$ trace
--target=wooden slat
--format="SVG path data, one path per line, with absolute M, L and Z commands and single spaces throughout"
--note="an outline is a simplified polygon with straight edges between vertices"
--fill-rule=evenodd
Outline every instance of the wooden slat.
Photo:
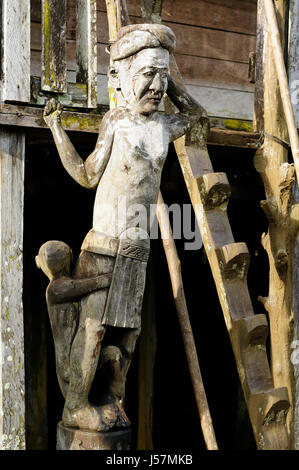
M 255 51 L 255 36 L 243 36 L 242 34 L 216 30 L 177 24 L 167 23 L 164 24 L 172 28 L 176 35 L 177 41 L 176 53 L 194 56 L 218 59 L 244 63 L 248 64 L 249 52 Z M 99 12 L 97 16 L 97 41 L 101 43 L 109 44 L 109 38 L 106 13 Z M 66 38 L 69 40 L 75 40 L 76 28 L 67 28 Z M 40 42 L 39 33 L 33 31 L 34 39 L 32 46 L 35 49 L 40 47 Z M 142 23 L 142 18 L 134 18 L 131 24 Z M 32 23 L 32 29 L 39 29 L 38 23 Z M 74 12 L 68 11 L 69 18 L 74 18 Z
M 43 119 L 43 109 L 39 108 L 12 105 L 0 104 L 0 125 L 41 128 L 48 129 Z M 233 147 L 246 148 L 257 148 L 260 133 L 233 131 L 227 130 L 220 128 L 212 127 L 209 134 L 208 143 L 214 145 L 225 145 Z M 103 114 L 81 113 L 78 112 L 64 111 L 62 115 L 62 121 L 64 129 L 71 131 L 98 133 L 99 127 Z M 232 119 L 229 124 L 233 125 L 234 121 Z M 103 113 L 109 108 L 104 107 Z M 239 122 L 235 121 L 236 126 Z
M 59 93 L 64 93 L 67 91 L 66 72 L 66 0 L 42 0 L 42 67 L 41 71 L 42 83 L 42 89 L 45 91 L 49 91 Z
M 87 83 L 87 107 L 94 108 L 97 106 L 97 25 L 96 4 L 96 0 L 78 0 L 77 7 L 77 36 L 76 40 L 77 52 L 77 72 L 76 81 L 79 83 Z
M 176 0 L 163 0 L 162 18 L 163 22 L 168 21 L 216 29 L 239 32 L 245 34 L 255 35 L 256 29 L 256 0 L 244 0 L 240 1 L 232 0 L 186 0 L 182 1 Z M 132 22 L 134 21 L 134 16 L 141 16 L 140 0 L 127 0 L 128 11 Z M 100 11 L 106 11 L 105 0 L 98 0 L 97 4 Z
M 1 65 L 2 69 L 1 78 L 1 100 L 6 101 L 29 102 L 30 98 L 30 7 L 29 2 L 19 2 L 19 0 L 3 0 L 1 8 L 2 36 L 1 40 L 2 44 Z
M 24 343 L 22 298 L 23 278 L 23 208 L 24 182 L 25 138 L 25 133 L 19 130 L 10 131 L 6 128 L 1 127 L 0 132 L 0 261 L 1 268 L 0 297 L 0 429 L 0 450 L 21 450 L 25 448 L 25 395 L 24 372 Z
M 248 78 L 248 64 L 218 59 L 208 58 L 176 53 L 175 56 L 180 69 L 186 83 L 192 84 L 211 85 L 216 84 L 220 87 L 225 87 L 242 90 L 253 91 L 254 85 L 249 83 Z M 35 71 L 35 76 L 39 66 L 38 62 L 40 58 L 35 52 L 40 50 L 41 46 L 38 31 L 38 23 L 32 26 L 32 65 Z M 106 74 L 109 63 L 109 56 L 106 52 L 107 43 L 98 43 L 97 49 L 98 49 L 97 71 L 102 74 Z M 67 40 L 67 66 L 68 70 L 76 70 L 76 48 L 74 40 Z

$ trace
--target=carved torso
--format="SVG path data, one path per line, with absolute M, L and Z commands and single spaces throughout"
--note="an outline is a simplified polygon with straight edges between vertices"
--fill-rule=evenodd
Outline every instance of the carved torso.
M 156 204 L 159 190 L 162 169 L 167 155 L 169 142 L 169 134 L 164 116 L 158 112 L 146 117 L 137 116 L 126 110 L 122 110 L 114 122 L 115 129 L 111 153 L 106 169 L 98 185 L 94 209 L 93 228 L 100 232 L 117 237 L 127 228 L 136 225 L 136 211 L 141 210 L 147 219 L 148 223 L 145 229 L 149 230 L 150 204 Z M 137 204 L 142 206 L 133 206 Z

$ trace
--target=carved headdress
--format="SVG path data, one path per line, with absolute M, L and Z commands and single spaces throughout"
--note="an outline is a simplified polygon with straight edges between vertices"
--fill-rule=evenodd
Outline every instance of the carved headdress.
M 164 25 L 158 24 L 140 24 L 136 25 L 129 25 L 121 28 L 117 35 L 116 41 L 110 45 L 110 56 L 113 61 L 117 61 L 131 56 L 146 48 L 154 48 L 161 47 L 167 49 L 170 53 L 174 51 L 176 44 L 176 39 L 174 34 L 170 28 Z

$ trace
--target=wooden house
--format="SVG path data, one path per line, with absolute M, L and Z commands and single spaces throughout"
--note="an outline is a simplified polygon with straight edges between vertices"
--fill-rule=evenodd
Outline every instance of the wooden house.
M 187 169 L 183 176 L 184 164 L 176 158 L 177 147 L 171 146 L 163 175 L 161 189 L 167 204 L 178 203 L 182 207 L 197 198 L 197 191 L 205 194 L 206 225 L 199 225 L 205 250 L 185 251 L 184 240 L 177 240 L 189 313 L 219 447 L 227 449 L 282 448 L 295 447 L 286 420 L 289 405 L 294 411 L 296 401 L 285 378 L 268 362 L 267 350 L 274 354 L 266 340 L 269 311 L 266 301 L 257 301 L 267 297 L 269 271 L 272 262 L 259 241 L 269 222 L 259 204 L 269 189 L 260 173 L 264 173 L 263 158 L 254 156 L 263 143 L 276 145 L 285 152 L 282 163 L 288 163 L 288 133 L 284 124 L 275 130 L 269 124 L 271 113 L 285 123 L 277 81 L 267 85 L 272 100 L 280 109 L 269 112 L 269 101 L 265 94 L 265 83 L 271 75 L 267 64 L 272 63 L 272 76 L 276 74 L 274 60 L 265 55 L 271 44 L 262 0 L 173 0 L 155 1 L 126 0 L 131 23 L 162 21 L 174 31 L 178 42 L 174 57 L 186 87 L 208 112 L 211 124 L 208 143 L 213 178 L 204 174 L 190 175 L 197 181 L 194 190 Z M 106 73 L 109 62 L 107 48 L 121 17 L 110 13 L 123 5 L 123 0 L 1 0 L 1 11 L 0 196 L 0 280 L 0 449 L 54 449 L 56 425 L 61 416 L 63 402 L 56 384 L 53 346 L 44 295 L 47 283 L 35 266 L 34 259 L 41 244 L 50 239 L 64 240 L 72 247 L 76 258 L 84 236 L 90 228 L 93 196 L 75 184 L 62 169 L 51 135 L 43 119 L 43 106 L 53 96 L 63 104 L 62 123 L 83 158 L 93 150 L 102 116 L 109 108 L 109 94 Z M 144 304 L 144 330 L 129 378 L 128 406 L 132 417 L 134 447 L 141 449 L 196 449 L 205 447 L 192 389 L 161 241 L 154 239 Z M 275 0 L 279 24 L 284 32 L 286 61 L 297 128 L 299 124 L 298 73 L 299 1 Z M 227 211 L 234 239 L 221 203 L 208 206 L 216 187 L 232 195 Z M 288 303 L 288 325 L 295 323 L 295 333 L 289 329 L 287 334 L 296 340 L 296 320 Z M 291 278 L 278 268 L 279 279 L 291 289 Z M 209 215 L 215 209 L 222 220 L 214 226 Z M 234 263 L 245 271 L 231 278 Z M 222 232 L 222 245 L 216 243 L 217 235 Z M 288 273 L 293 271 L 293 261 L 288 264 Z M 286 355 L 291 365 L 289 343 Z M 296 238 L 294 234 L 290 247 L 294 247 Z M 198 224 L 192 211 L 194 227 Z M 247 275 L 250 254 L 251 262 Z

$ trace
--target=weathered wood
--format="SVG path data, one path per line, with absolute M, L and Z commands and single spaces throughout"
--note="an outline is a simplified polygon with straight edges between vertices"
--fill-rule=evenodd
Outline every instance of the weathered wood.
M 1 4 L 1 41 L 2 45 L 1 58 L 1 101 L 30 102 L 30 2 L 20 2 L 17 0 L 3 0 Z
M 181 271 L 181 267 L 172 233 L 168 214 L 164 204 L 161 192 L 159 194 L 157 208 L 157 215 L 170 275 L 173 293 L 187 358 L 188 365 L 193 387 L 198 410 L 204 439 L 208 450 L 218 450 L 214 429 L 200 369 L 198 358 L 186 302 Z
M 176 53 L 175 56 L 186 83 L 200 84 L 208 86 L 213 84 L 219 87 L 238 89 L 250 92 L 253 92 L 253 86 L 249 83 L 247 74 L 248 72 L 248 64 L 234 61 L 229 59 L 225 60 L 220 58 L 206 57 L 201 57 L 192 55 L 188 55 L 183 52 L 188 49 L 181 49 L 182 53 Z M 108 42 L 98 42 L 98 62 L 97 69 L 98 73 L 105 74 L 109 63 L 109 56 L 106 52 Z M 76 49 L 74 35 L 67 41 L 67 62 L 68 70 L 76 70 Z M 41 44 L 38 24 L 32 24 L 32 52 L 41 51 Z M 34 66 L 38 68 L 40 59 L 39 56 L 33 54 L 33 60 L 39 62 Z M 104 28 L 104 17 L 103 21 L 99 23 L 99 27 Z M 210 52 L 206 51 L 207 55 Z
M 131 435 L 130 429 L 106 432 L 101 433 L 97 432 L 84 431 L 84 430 L 66 427 L 60 422 L 57 426 L 57 450 L 98 450 L 113 450 L 117 451 L 130 449 Z
M 281 43 L 281 38 L 278 26 L 277 18 L 272 0 L 264 0 L 265 12 L 269 28 L 268 29 L 271 40 L 271 44 L 273 51 L 273 58 L 275 63 L 283 107 L 284 114 L 287 125 L 288 132 L 297 178 L 299 180 L 299 141 L 298 132 L 296 126 L 293 108 L 292 106 L 287 76 L 283 50 Z
M 271 375 L 265 347 L 265 329 L 267 325 L 265 316 L 261 314 L 258 318 L 254 314 L 246 282 L 246 273 L 248 265 L 248 254 L 244 245 L 235 244 L 226 212 L 227 194 L 226 184 L 223 176 L 214 178 L 215 190 L 209 173 L 213 171 L 207 151 L 200 142 L 187 136 L 174 142 L 176 150 L 198 223 L 209 262 L 211 267 L 224 317 L 230 337 L 244 394 L 248 409 L 258 449 L 289 449 L 289 442 L 285 422 L 285 418 L 289 405 L 286 388 L 282 387 L 275 389 Z M 205 208 L 206 198 L 202 198 L 202 186 L 205 182 L 205 189 L 203 195 L 212 194 L 218 203 L 214 206 Z M 172 75 L 183 87 L 183 82 L 176 65 L 173 59 L 170 69 Z M 215 197 L 219 182 L 224 190 L 224 197 Z M 259 334 L 260 328 L 256 326 L 256 321 L 261 324 L 263 334 Z M 200 161 L 205 158 L 205 165 Z
M 0 127 L 0 158 L 1 162 L 0 173 L 0 215 L 1 219 L 0 228 L 0 253 L 1 273 L 0 296 L 0 340 L 1 346 L 0 353 L 1 357 L 0 366 L 0 449 L 21 450 L 25 448 L 25 395 L 24 372 L 24 344 L 23 321 L 22 293 L 23 281 L 23 214 L 24 174 L 25 146 L 25 134 L 21 131 L 10 131 Z
M 201 26 L 208 28 L 219 29 L 235 32 L 239 32 L 250 35 L 255 35 L 256 30 L 255 26 L 256 18 L 256 0 L 244 0 L 236 3 L 235 0 L 207 0 L 203 1 L 199 0 L 185 0 L 184 3 L 178 1 L 168 0 L 163 0 L 162 17 L 162 21 L 180 22 L 183 24 Z M 127 3 L 129 14 L 133 23 L 134 17 L 141 15 L 140 0 L 128 0 Z M 106 11 L 105 0 L 98 0 L 97 4 L 100 11 Z
M 77 82 L 87 84 L 87 107 L 92 108 L 97 107 L 97 23 L 96 0 L 78 0 L 77 5 L 77 36 L 76 40 L 77 48 Z
M 45 128 L 47 127 L 43 119 L 43 111 L 39 108 L 11 105 L 0 104 L 0 125 L 40 128 Z M 208 138 L 208 144 L 220 146 L 236 147 L 241 148 L 257 148 L 260 137 L 259 133 L 230 130 L 216 127 L 211 127 Z M 89 113 L 81 113 L 73 111 L 64 111 L 62 115 L 62 122 L 64 129 L 71 131 L 75 131 L 97 133 L 103 114 L 107 111 L 107 107 L 102 107 L 99 114 Z M 239 121 L 230 120 L 228 124 L 237 126 Z M 225 125 L 225 122 L 220 124 Z M 239 158 L 242 158 L 241 153 Z
M 6 105 L 0 104 L 0 125 L 42 128 L 48 128 L 43 119 L 43 110 L 39 108 L 20 106 Z M 98 114 L 80 113 L 68 111 L 64 111 L 62 114 L 62 124 L 64 129 L 72 131 L 89 132 L 97 133 L 103 114 Z
M 284 64 L 280 62 L 279 70 L 274 58 L 278 51 L 282 52 L 281 44 L 277 44 L 279 33 L 273 28 L 277 27 L 276 18 L 273 25 L 273 4 L 265 1 L 265 7 L 268 18 L 268 31 L 264 67 L 265 72 L 264 83 L 264 120 L 265 140 L 263 145 L 255 157 L 255 167 L 260 174 L 264 184 L 266 199 L 260 203 L 268 219 L 269 225 L 267 233 L 262 235 L 262 244 L 267 252 L 269 260 L 269 289 L 267 297 L 259 297 L 269 314 L 270 327 L 271 367 L 275 387 L 287 387 L 290 401 L 290 410 L 287 417 L 287 426 L 290 439 L 293 443 L 293 405 L 294 401 L 293 374 L 291 360 L 290 343 L 292 339 L 293 320 L 292 301 L 292 286 L 294 246 L 298 231 L 298 218 L 293 209 L 292 187 L 294 180 L 294 165 L 288 164 L 288 149 L 280 143 L 279 139 L 285 142 L 288 138 L 287 124 L 284 116 L 279 77 L 283 72 Z M 284 0 L 277 0 L 275 4 L 278 14 L 280 33 L 284 45 L 288 1 Z
M 289 11 L 289 51 L 288 70 L 289 84 L 291 92 L 291 99 L 293 107 L 295 118 L 296 127 L 299 128 L 299 0 L 294 0 L 290 2 Z
M 63 94 L 59 94 L 57 97 L 58 101 L 62 103 L 62 105 L 66 106 L 77 107 L 81 107 L 86 108 L 88 100 L 88 88 L 86 83 L 73 83 L 67 82 L 67 93 Z M 31 98 L 30 103 L 38 105 L 45 105 L 48 100 L 52 97 L 50 92 L 43 92 L 41 89 L 41 80 L 39 77 L 35 77 L 31 76 Z
M 264 0 L 258 0 L 257 5 L 257 23 L 256 46 L 255 78 L 255 87 L 254 110 L 254 130 L 262 130 L 264 127 L 264 57 L 266 41 L 265 40 L 265 23 L 264 4 Z
M 58 93 L 66 93 L 67 89 L 66 76 L 66 0 L 42 0 L 42 65 L 41 69 L 42 85 L 42 90 Z
M 163 0 L 141 0 L 141 15 L 143 19 L 144 23 L 161 23 L 162 19 L 161 18 L 162 12 Z

